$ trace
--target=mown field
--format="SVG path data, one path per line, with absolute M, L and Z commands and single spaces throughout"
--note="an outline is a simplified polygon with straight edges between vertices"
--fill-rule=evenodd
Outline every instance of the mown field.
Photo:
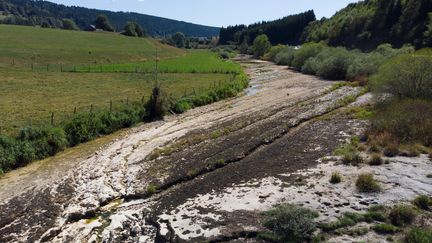
M 233 79 L 232 73 L 237 73 L 241 70 L 239 65 L 221 59 L 215 54 L 208 51 L 186 51 L 163 45 L 150 38 L 132 38 L 110 33 L 94 33 L 44 29 L 29 27 L 0 25 L 0 124 L 2 134 L 15 135 L 23 126 L 47 124 L 51 122 L 51 116 L 54 112 L 54 123 L 58 123 L 72 116 L 74 112 L 88 112 L 93 105 L 93 110 L 108 109 L 112 100 L 113 105 L 129 102 L 136 102 L 148 99 L 155 80 L 153 75 L 155 64 L 156 48 L 159 61 L 159 80 L 165 92 L 177 98 L 186 94 L 203 92 L 216 84 L 222 84 Z M 59 67 L 78 67 L 76 72 L 62 71 Z M 134 72 L 137 66 L 146 72 Z M 47 64 L 50 67 L 48 71 L 44 68 Z

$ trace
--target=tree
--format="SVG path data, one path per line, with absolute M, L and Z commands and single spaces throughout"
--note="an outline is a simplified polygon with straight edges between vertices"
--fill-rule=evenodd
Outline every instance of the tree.
M 78 30 L 78 28 L 75 23 L 72 19 L 63 19 L 62 22 L 62 28 L 68 30 Z
M 138 23 L 134 22 L 127 22 L 127 23 L 124 28 L 124 30 L 122 33 L 123 35 L 137 37 L 144 37 L 147 35 L 146 30 L 141 27 Z
M 137 23 L 135 23 L 135 30 L 139 38 L 140 37 L 146 37 L 147 35 L 147 30 Z
M 266 53 L 270 50 L 271 46 L 271 43 L 270 43 L 268 38 L 267 35 L 263 34 L 264 35 L 260 35 L 254 40 L 253 47 L 254 56 L 258 58 L 263 57 L 265 53 Z
M 51 26 L 48 22 L 44 21 L 43 23 L 42 21 L 41 27 L 44 28 L 51 28 Z
M 186 38 L 184 34 L 180 32 L 175 33 L 172 37 L 172 41 L 173 40 L 176 47 L 181 48 L 185 47 L 185 44 Z
M 105 15 L 98 15 L 96 20 L 95 22 L 95 26 L 97 29 L 101 29 L 105 31 L 113 32 L 114 30 L 114 29 L 110 23 L 107 16 Z
M 136 27 L 135 23 L 131 22 L 127 22 L 127 23 L 124 28 L 124 31 L 122 33 L 123 35 L 136 37 L 137 36 Z

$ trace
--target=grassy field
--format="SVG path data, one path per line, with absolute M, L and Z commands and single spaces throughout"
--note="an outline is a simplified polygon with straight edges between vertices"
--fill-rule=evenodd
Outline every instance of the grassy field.
M 225 73 L 230 72 L 235 73 L 239 73 L 241 70 L 240 66 L 231 64 L 232 62 L 223 60 L 215 53 L 208 54 L 208 51 L 192 51 L 194 52 L 189 52 L 185 55 L 181 57 L 162 60 L 158 62 L 159 71 L 165 73 Z M 69 67 L 69 71 L 84 72 L 142 72 L 149 73 L 154 71 L 156 64 L 157 63 L 153 60 L 142 62 L 135 62 L 118 64 L 88 65 L 82 65 L 75 67 Z
M 161 59 L 160 64 L 161 73 L 159 79 L 163 89 L 177 98 L 194 90 L 198 93 L 208 89 L 211 85 L 228 82 L 232 79 L 232 75 L 228 73 L 241 71 L 240 66 L 229 61 L 222 60 L 215 54 L 208 51 L 186 51 L 163 45 L 152 39 L 131 38 L 109 33 L 96 33 L 43 29 L 31 27 L 11 26 L 0 25 L 0 74 L 0 124 L 3 134 L 13 135 L 17 133 L 21 127 L 31 124 L 36 125 L 49 123 L 53 111 L 55 124 L 72 116 L 76 106 L 78 112 L 89 111 L 92 104 L 94 110 L 101 109 L 108 109 L 111 100 L 116 104 L 123 102 L 141 101 L 144 96 L 148 98 L 154 82 L 154 75 L 147 73 L 136 73 L 114 72 L 116 68 L 133 69 L 138 65 L 150 71 L 154 63 L 150 61 L 155 55 L 155 47 L 158 47 L 158 55 Z M 53 69 L 48 72 L 29 68 L 32 63 L 36 66 L 49 64 L 54 66 L 59 63 L 81 67 L 96 67 L 95 63 L 104 67 L 102 72 L 62 72 L 58 69 Z
M 176 57 L 186 54 L 183 50 L 161 44 L 155 40 L 148 38 L 132 38 L 113 33 L 98 33 L 79 31 L 72 31 L 53 29 L 44 29 L 32 27 L 7 25 L 0 25 L 0 65 L 8 67 L 13 66 L 17 67 L 30 68 L 31 64 L 38 65 L 49 64 L 53 65 L 60 64 L 70 65 L 85 64 L 118 63 L 144 61 L 153 59 L 155 55 L 157 47 L 159 57 L 163 59 Z

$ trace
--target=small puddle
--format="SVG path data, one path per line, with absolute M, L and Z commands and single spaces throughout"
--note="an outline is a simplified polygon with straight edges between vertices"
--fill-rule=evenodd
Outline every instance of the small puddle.
M 262 89 L 263 85 L 258 83 L 254 83 L 256 84 L 252 84 L 246 89 L 245 93 L 246 91 L 246 96 L 252 96 L 256 94 Z

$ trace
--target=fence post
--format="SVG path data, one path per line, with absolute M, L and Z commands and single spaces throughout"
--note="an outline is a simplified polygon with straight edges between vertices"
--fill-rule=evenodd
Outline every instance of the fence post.
M 93 104 L 91 104 L 90 111 L 91 114 L 93 111 Z
M 78 108 L 74 107 L 74 111 L 73 114 L 76 115 L 77 111 L 77 109 Z
M 54 123 L 54 112 L 52 112 L 51 115 L 51 124 L 53 127 Z
M 15 60 L 14 58 L 12 62 L 13 66 L 15 66 Z

